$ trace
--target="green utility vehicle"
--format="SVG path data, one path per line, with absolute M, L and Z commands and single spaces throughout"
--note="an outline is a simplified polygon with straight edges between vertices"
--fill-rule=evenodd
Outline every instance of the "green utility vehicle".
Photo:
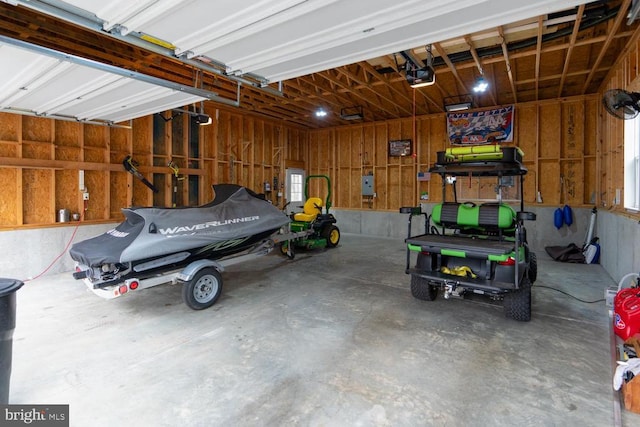
M 331 185 L 329 177 L 325 175 L 309 175 L 305 181 L 305 189 L 304 193 L 306 201 L 302 207 L 303 211 L 291 214 L 292 222 L 289 224 L 290 232 L 300 234 L 299 238 L 293 239 L 282 243 L 280 247 L 282 252 L 292 259 L 295 255 L 294 248 L 312 249 L 322 247 L 333 248 L 338 245 L 340 238 L 340 233 L 339 228 L 335 225 L 337 221 L 333 214 L 330 213 L 331 203 Z M 309 197 L 309 181 L 313 179 L 321 179 L 325 181 L 327 186 L 327 196 L 324 204 L 320 197 Z
M 531 287 L 537 276 L 537 266 L 536 255 L 528 247 L 524 220 L 535 220 L 535 214 L 524 211 L 523 192 L 523 181 L 527 170 L 522 164 L 522 152 L 516 147 L 501 147 L 497 145 L 490 146 L 456 147 L 438 153 L 436 163 L 429 171 L 442 177 L 443 202 L 434 205 L 430 215 L 422 212 L 421 207 L 402 207 L 399 212 L 409 214 L 406 273 L 411 275 L 411 291 L 414 298 L 431 302 L 442 291 L 444 298 L 457 297 L 474 294 L 482 294 L 503 304 L 505 316 L 521 321 L 529 321 L 531 317 Z M 424 216 L 425 234 L 412 236 L 411 220 L 417 216 Z M 506 191 L 510 199 L 520 203 L 518 212 L 503 201 L 503 195 Z M 475 201 L 458 201 L 461 190 L 475 194 Z M 416 258 L 415 267 L 410 266 L 414 253 Z

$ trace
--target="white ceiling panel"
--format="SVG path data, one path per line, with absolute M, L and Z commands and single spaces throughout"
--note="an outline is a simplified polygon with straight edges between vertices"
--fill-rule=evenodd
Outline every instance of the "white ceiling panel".
M 164 0 L 132 2 L 128 0 L 115 0 L 103 2 L 92 0 L 70 0 L 66 3 L 93 14 L 105 21 L 104 28 L 125 27 L 124 32 L 133 31 L 156 37 L 173 45 L 177 55 L 189 52 L 189 56 L 203 55 L 225 65 L 228 71 L 237 74 L 250 73 L 264 77 L 270 81 L 280 81 L 405 50 L 565 9 L 587 2 L 583 0 L 463 0 L 447 2 L 439 0 L 263 0 Z M 27 7 L 31 2 L 17 0 Z M 54 1 L 58 5 L 66 2 Z
M 3 65 L 0 69 L 0 109 L 5 111 L 22 112 L 43 116 L 74 118 L 79 121 L 91 121 L 115 123 L 199 102 L 212 97 L 202 96 L 197 89 L 190 91 L 184 88 L 154 84 L 155 80 L 144 81 L 135 73 L 124 70 L 116 73 L 93 67 L 90 60 L 86 66 L 63 59 L 69 55 L 61 55 L 62 59 L 47 55 L 45 50 L 31 50 L 5 43 L 0 43 L 0 61 Z

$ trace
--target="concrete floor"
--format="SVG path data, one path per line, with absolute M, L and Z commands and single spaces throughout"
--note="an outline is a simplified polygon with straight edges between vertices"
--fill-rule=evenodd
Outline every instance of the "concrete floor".
M 69 274 L 55 275 L 29 282 L 19 291 L 10 403 L 70 403 L 71 426 L 419 426 L 424 425 L 471 426 L 599 426 L 614 425 L 608 314 L 604 302 L 586 304 L 549 289 L 533 287 L 533 320 L 525 324 L 504 318 L 502 308 L 481 301 L 440 299 L 426 303 L 412 298 L 404 272 L 405 253 L 402 239 L 378 238 L 344 233 L 339 248 L 298 254 L 292 262 L 275 253 L 225 271 L 221 299 L 209 310 L 192 311 L 182 303 L 180 287 L 167 285 L 132 293 L 116 300 L 102 300 Z M 585 300 L 598 300 L 613 282 L 600 266 L 560 264 L 539 252 L 539 280 L 535 284 L 556 287 Z M 622 410 L 623 426 L 640 425 L 640 416 Z

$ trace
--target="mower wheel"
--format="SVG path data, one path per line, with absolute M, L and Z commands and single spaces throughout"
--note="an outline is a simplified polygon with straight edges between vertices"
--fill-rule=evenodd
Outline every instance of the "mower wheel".
M 421 277 L 416 275 L 411 275 L 411 292 L 413 297 L 420 300 L 427 301 L 431 301 L 435 300 L 438 294 L 438 287 L 431 285 L 429 285 L 427 281 Z
M 214 267 L 200 269 L 191 280 L 184 283 L 182 293 L 183 299 L 187 306 L 194 310 L 201 310 L 212 306 L 220 296 L 222 288 L 222 278 L 219 272 Z
M 517 290 L 511 291 L 505 294 L 503 303 L 505 316 L 518 321 L 531 321 L 531 282 L 527 276 L 524 276 L 520 283 L 520 288 Z
M 321 234 L 323 238 L 325 238 L 327 242 L 326 246 L 329 248 L 332 248 L 337 246 L 340 240 L 340 233 L 339 228 L 333 225 L 329 225 L 331 226 L 327 226 L 323 229 Z

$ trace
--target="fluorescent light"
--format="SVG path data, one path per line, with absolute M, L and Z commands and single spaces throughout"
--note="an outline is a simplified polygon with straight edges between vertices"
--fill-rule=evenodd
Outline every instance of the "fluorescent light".
M 462 102 L 460 103 L 444 105 L 447 112 L 452 112 L 468 110 L 472 107 L 472 103 L 470 102 Z
M 342 108 L 340 114 L 340 118 L 344 120 L 359 120 L 364 119 L 363 106 L 355 106 L 353 107 L 348 107 Z

